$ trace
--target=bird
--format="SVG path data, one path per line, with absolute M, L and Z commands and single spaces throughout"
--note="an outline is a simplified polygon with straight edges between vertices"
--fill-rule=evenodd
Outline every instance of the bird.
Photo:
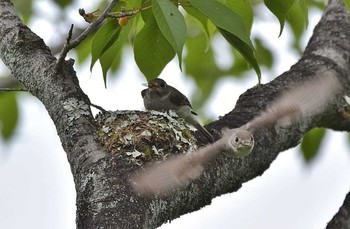
M 254 146 L 254 139 L 252 134 L 248 131 L 239 129 L 229 129 L 227 128 L 222 131 L 223 136 L 217 141 L 204 147 L 203 147 L 196 151 L 178 156 L 171 157 L 163 162 L 152 165 L 142 171 L 138 171 L 132 175 L 131 184 L 136 193 L 146 196 L 154 194 L 161 196 L 165 196 L 177 187 L 182 186 L 199 177 L 204 170 L 205 164 L 212 160 L 217 154 L 221 152 L 230 157 L 242 157 L 250 154 Z
M 153 194 L 162 195 L 166 195 L 177 187 L 182 186 L 197 178 L 202 174 L 205 165 L 215 158 L 221 152 L 228 156 L 236 158 L 246 156 L 251 153 L 254 147 L 254 132 L 272 125 L 277 125 L 283 127 L 307 119 L 307 118 L 323 111 L 335 94 L 340 92 L 341 86 L 337 78 L 330 73 L 324 73 L 322 78 L 321 76 L 290 88 L 272 103 L 267 109 L 247 123 L 240 127 L 232 129 L 226 128 L 222 130 L 222 137 L 215 142 L 199 149 L 196 151 L 177 156 L 172 157 L 160 163 L 154 164 L 142 171 L 135 174 L 131 180 L 131 184 L 136 192 L 144 196 Z
M 190 102 L 187 97 L 175 88 L 169 85 L 162 79 L 157 78 L 152 80 L 145 84 L 148 88 L 141 91 L 141 95 L 143 99 L 144 105 L 146 110 L 150 110 L 163 111 L 172 110 L 180 117 L 193 126 L 199 131 L 211 142 L 215 141 L 214 140 L 213 136 L 200 124 L 197 118 L 197 114 L 193 110 Z

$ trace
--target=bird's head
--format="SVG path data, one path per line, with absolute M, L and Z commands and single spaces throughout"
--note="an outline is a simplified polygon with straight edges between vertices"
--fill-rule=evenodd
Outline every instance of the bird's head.
M 225 152 L 224 152 L 227 156 L 236 158 L 246 156 L 251 153 L 252 150 L 254 146 L 254 138 L 251 132 L 241 129 L 234 129 L 234 131 L 228 131 L 228 139 Z
M 161 91 L 168 86 L 167 85 L 167 84 L 163 79 L 157 78 L 155 79 L 154 79 L 150 81 L 146 84 L 143 85 L 147 86 L 150 90 Z

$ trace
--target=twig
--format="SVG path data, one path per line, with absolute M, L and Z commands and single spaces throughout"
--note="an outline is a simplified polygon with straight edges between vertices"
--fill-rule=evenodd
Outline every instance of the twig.
M 106 110 L 101 107 L 101 106 L 93 104 L 94 103 L 90 103 L 90 107 L 91 106 L 103 112 L 106 112 Z
M 18 91 L 29 92 L 27 89 L 23 88 L 0 88 L 0 92 L 14 92 Z
M 66 39 L 66 42 L 63 49 L 62 50 L 56 63 L 56 68 L 60 68 L 66 56 L 69 51 L 69 49 L 65 48 L 69 44 L 72 38 L 73 31 L 74 25 L 72 24 L 68 33 L 68 35 Z
M 0 92 L 30 92 L 25 88 L 0 88 Z M 106 110 L 100 106 L 92 103 L 90 103 L 90 107 L 91 106 L 103 112 L 106 112 Z
M 110 4 L 108 6 L 98 18 L 92 22 L 88 28 L 76 38 L 70 41 L 68 41 L 69 36 L 71 37 L 69 34 L 67 38 L 67 43 L 66 43 L 61 51 L 58 59 L 56 63 L 56 67 L 61 67 L 58 65 L 62 64 L 63 61 L 70 50 L 76 47 L 92 32 L 99 27 L 100 24 L 106 19 L 113 8 L 118 2 L 118 0 L 112 0 Z M 72 31 L 72 27 L 71 25 L 71 29 Z M 70 35 L 71 31 L 69 31 Z

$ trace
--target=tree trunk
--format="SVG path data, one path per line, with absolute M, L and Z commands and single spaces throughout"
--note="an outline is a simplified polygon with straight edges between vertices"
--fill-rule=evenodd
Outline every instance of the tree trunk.
M 343 131 L 350 131 L 350 121 L 342 117 L 340 111 L 345 107 L 344 93 L 350 89 L 349 65 L 350 47 L 350 24 L 348 12 L 341 0 L 331 0 L 310 41 L 301 59 L 287 71 L 269 83 L 252 88 L 241 95 L 234 109 L 218 120 L 208 125 L 208 129 L 220 130 L 225 127 L 233 128 L 241 126 L 263 111 L 269 104 L 290 87 L 316 77 L 320 79 L 326 74 L 336 75 L 343 86 L 344 90 L 339 92 L 325 111 L 287 128 L 271 127 L 258 131 L 254 135 L 256 142 L 253 152 L 245 158 L 233 160 L 221 154 L 206 167 L 204 175 L 184 189 L 177 190 L 169 196 L 161 198 L 156 196 L 146 198 L 135 195 L 130 186 L 130 176 L 139 166 L 130 163 L 123 154 L 110 154 L 102 148 L 97 137 L 96 123 L 91 113 L 88 98 L 81 89 L 71 61 L 65 61 L 60 68 L 56 68 L 56 60 L 41 38 L 32 32 L 19 18 L 9 0 L 1 0 L 0 5 L 0 57 L 18 80 L 36 97 L 43 103 L 54 123 L 71 167 L 77 191 L 77 228 L 153 228 L 182 215 L 196 210 L 210 203 L 214 197 L 227 193 L 237 191 L 243 183 L 263 174 L 280 152 L 297 145 L 306 132 L 315 127 L 323 127 Z M 345 201 L 343 207 L 332 221 L 337 221 L 336 217 L 345 217 L 349 222 L 349 214 L 339 214 L 343 212 L 349 212 L 349 201 Z M 199 145 L 206 144 L 197 134 Z

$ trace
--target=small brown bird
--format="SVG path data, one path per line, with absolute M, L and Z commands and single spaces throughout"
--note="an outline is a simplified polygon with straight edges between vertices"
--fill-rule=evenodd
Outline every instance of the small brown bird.
M 187 97 L 175 88 L 169 85 L 162 79 L 157 78 L 152 80 L 147 84 L 148 88 L 143 90 L 141 94 L 143 98 L 145 108 L 148 110 L 164 111 L 171 110 L 175 111 L 177 115 L 193 126 L 198 130 L 211 142 L 215 141 L 212 136 L 198 121 L 196 117 L 197 114 L 192 110 L 192 107 Z

